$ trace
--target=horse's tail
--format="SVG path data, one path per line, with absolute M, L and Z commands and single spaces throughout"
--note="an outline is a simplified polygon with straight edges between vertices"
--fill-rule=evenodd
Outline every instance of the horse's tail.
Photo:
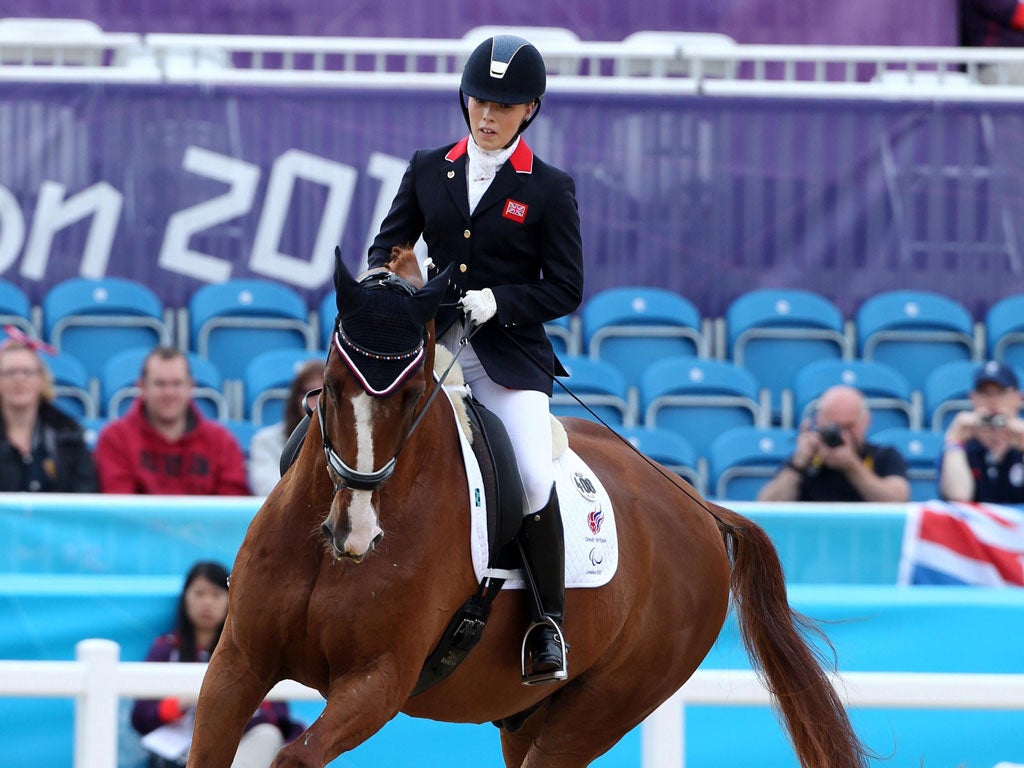
M 808 618 L 791 609 L 788 602 L 783 570 L 773 543 L 761 527 L 732 511 L 711 504 L 731 556 L 732 564 L 731 587 L 740 633 L 754 667 L 766 682 L 781 713 L 802 768 L 856 768 L 864 766 L 867 752 L 855 733 L 842 703 L 824 670 L 822 660 L 805 639 L 804 634 L 816 635 L 828 642 L 821 630 Z

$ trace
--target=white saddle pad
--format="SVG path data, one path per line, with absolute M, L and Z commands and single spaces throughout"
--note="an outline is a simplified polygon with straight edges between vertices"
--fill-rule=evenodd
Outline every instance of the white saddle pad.
M 554 462 L 556 484 L 565 535 L 566 588 L 597 587 L 606 584 L 615 574 L 618 561 L 617 533 L 611 500 L 597 476 L 571 448 L 567 448 Z M 471 537 L 471 554 L 477 579 L 481 581 L 487 572 L 488 551 L 486 497 L 479 465 L 462 427 L 458 429 L 467 477 L 472 516 Z M 524 588 L 521 570 L 515 569 L 502 588 Z

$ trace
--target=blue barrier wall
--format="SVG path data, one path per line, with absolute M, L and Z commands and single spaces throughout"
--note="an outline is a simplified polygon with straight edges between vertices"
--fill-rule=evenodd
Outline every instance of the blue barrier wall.
M 153 636 L 168 630 L 183 574 L 195 559 L 213 557 L 229 562 L 260 502 L 254 499 L 184 501 L 176 499 L 0 496 L 0 658 L 70 660 L 77 640 L 104 636 L 121 643 L 123 660 L 141 660 Z M 894 584 L 904 517 L 903 507 L 886 505 L 793 508 L 745 504 L 736 507 L 766 527 L 778 546 L 790 579 L 790 598 L 795 607 L 823 624 L 843 671 L 1024 672 L 1018 639 L 1024 634 L 1024 591 L 959 588 L 898 588 Z M 852 712 L 860 733 L 874 752 L 892 759 L 871 763 L 880 766 L 962 765 L 966 768 L 989 768 L 1001 759 L 1024 759 L 1021 713 L 864 710 Z M 686 709 L 688 765 L 796 767 L 795 759 L 773 714 L 768 708 L 699 706 Z M 333 766 L 446 766 L 470 753 L 476 766 L 501 767 L 497 731 L 490 725 L 448 725 L 399 717 L 362 747 L 336 760 Z M 72 701 L 0 699 L 0 742 L 5 748 L 5 764 L 60 768 L 72 764 Z M 732 615 L 705 664 L 705 668 L 748 668 Z M 636 768 L 640 759 L 639 730 L 634 731 L 595 765 L 599 768 Z M 125 719 L 122 735 L 122 768 L 135 768 L 141 754 Z M 318 703 L 295 704 L 299 716 L 308 721 L 319 713 Z
M 217 499 L 199 506 L 168 497 L 48 496 L 35 498 L 17 494 L 0 494 L 0 574 L 182 575 L 196 559 L 218 559 L 230 565 L 261 500 L 255 498 Z M 905 516 L 903 505 L 868 505 L 850 504 L 808 505 L 796 510 L 792 505 L 736 503 L 732 507 L 761 524 L 776 542 L 789 583 L 895 584 Z

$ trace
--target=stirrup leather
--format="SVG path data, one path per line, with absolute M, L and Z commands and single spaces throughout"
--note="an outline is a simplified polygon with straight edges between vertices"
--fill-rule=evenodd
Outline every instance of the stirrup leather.
M 521 649 L 521 676 L 523 684 L 532 685 L 542 683 L 563 681 L 567 679 L 567 647 L 561 627 L 551 618 L 546 616 L 541 620 L 531 623 L 524 634 Z M 561 662 L 559 668 L 536 673 L 527 673 L 527 658 L 529 654 L 527 647 L 529 637 L 534 630 L 545 625 L 553 628 L 559 645 L 561 649 Z

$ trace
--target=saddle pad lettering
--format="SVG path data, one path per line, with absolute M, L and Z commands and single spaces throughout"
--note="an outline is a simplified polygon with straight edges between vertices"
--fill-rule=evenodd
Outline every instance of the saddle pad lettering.
M 618 554 L 616 525 L 611 500 L 599 479 L 570 447 L 554 461 L 556 484 L 565 535 L 566 553 L 566 569 L 565 584 L 567 588 L 599 587 L 609 582 L 617 570 Z M 461 426 L 458 430 L 466 471 L 472 518 L 470 547 L 477 580 L 482 580 L 487 568 L 488 552 L 486 502 L 484 486 L 479 466 Z M 517 568 L 502 588 L 524 588 L 521 572 Z

